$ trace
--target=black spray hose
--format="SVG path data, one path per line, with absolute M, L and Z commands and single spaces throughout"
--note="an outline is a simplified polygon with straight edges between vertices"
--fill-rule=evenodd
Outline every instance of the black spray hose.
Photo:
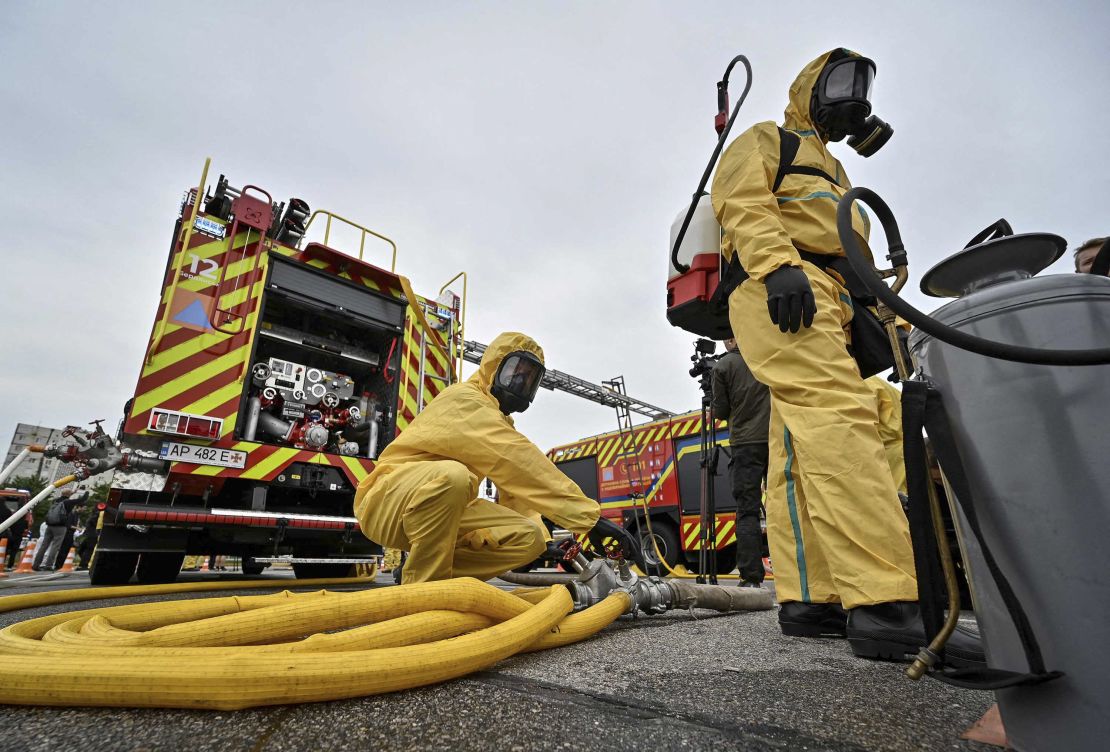
M 678 261 L 678 252 L 700 199 L 704 194 L 705 188 L 712 173 L 738 113 L 748 94 L 752 84 L 752 72 L 750 63 L 745 55 L 737 55 L 728 65 L 722 79 L 717 85 L 719 111 L 727 111 L 728 81 L 732 69 L 737 62 L 742 62 L 746 70 L 747 78 L 745 87 L 723 130 L 719 129 L 719 139 L 698 185 L 671 252 L 671 265 L 682 274 L 689 270 L 689 266 Z
M 1110 348 L 1083 350 L 1052 350 L 1002 343 L 968 334 L 933 319 L 903 300 L 887 286 L 877 274 L 861 247 L 852 225 L 852 210 L 855 201 L 861 200 L 875 213 L 883 227 L 888 243 L 888 258 L 896 268 L 906 266 L 907 258 L 896 221 L 888 205 L 873 191 L 867 188 L 857 187 L 847 192 L 838 205 L 837 224 L 840 241 L 853 268 L 873 294 L 893 311 L 914 326 L 939 340 L 964 350 L 996 359 L 1042 365 L 1065 366 L 1098 365 L 1110 364 Z

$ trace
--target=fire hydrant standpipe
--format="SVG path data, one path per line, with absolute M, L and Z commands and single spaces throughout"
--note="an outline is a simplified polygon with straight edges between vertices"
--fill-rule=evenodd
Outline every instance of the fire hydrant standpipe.
M 0 653 L 16 658 L 0 671 L 0 703 L 25 705 L 199 708 L 222 710 L 359 697 L 438 683 L 481 670 L 515 654 L 561 646 L 587 638 L 635 608 L 635 598 L 658 593 L 646 584 L 637 591 L 614 589 L 577 614 L 571 590 L 563 586 L 510 593 L 474 579 L 460 579 L 349 592 L 282 593 L 149 603 L 82 610 L 31 619 L 0 629 Z M 122 588 L 96 588 L 0 598 L 0 612 L 94 598 L 184 591 L 181 585 Z M 37 663 L 34 673 L 17 669 L 29 657 Z M 752 601 L 752 608 L 771 608 L 769 593 L 765 603 Z M 670 607 L 698 605 L 674 599 Z M 230 589 L 244 583 L 221 583 Z

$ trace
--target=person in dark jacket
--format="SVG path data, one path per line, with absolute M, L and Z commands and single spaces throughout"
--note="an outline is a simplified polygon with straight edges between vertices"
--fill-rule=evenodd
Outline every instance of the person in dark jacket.
M 7 538 L 6 560 L 2 565 L 9 569 L 13 569 L 18 562 L 18 558 L 23 537 L 32 519 L 32 515 L 29 511 L 24 517 L 15 521 L 2 536 Z M 28 497 L 13 495 L 0 497 L 0 511 L 5 519 L 16 512 L 24 504 Z
M 66 519 L 66 530 L 59 553 L 55 557 L 54 570 L 60 569 L 64 564 L 71 548 L 73 547 L 77 529 L 80 525 L 80 521 L 86 510 L 89 493 L 81 488 L 71 499 L 67 506 L 68 512 Z
M 97 523 L 102 510 L 98 508 L 94 508 L 85 520 L 84 531 L 77 545 L 77 557 L 78 561 L 77 570 L 88 570 L 98 540 L 99 534 Z
M 740 354 L 734 339 L 726 339 L 725 344 L 726 352 L 714 366 L 712 373 L 712 406 L 715 417 L 727 420 L 729 428 L 730 459 L 729 464 L 732 493 L 737 507 L 735 524 L 738 568 L 741 576 L 741 586 L 760 587 L 764 578 L 762 533 L 760 524 L 762 488 L 768 465 L 768 434 L 770 418 L 770 401 L 768 388 L 755 378 Z
M 88 498 L 87 492 L 74 494 L 71 489 L 66 489 L 61 492 L 61 499 L 54 504 L 60 504 L 63 509 L 60 523 L 53 523 L 49 511 L 47 517 L 47 527 L 46 534 L 40 541 L 33 565 L 34 571 L 53 570 L 61 567 L 68 552 L 79 517 L 78 507 Z

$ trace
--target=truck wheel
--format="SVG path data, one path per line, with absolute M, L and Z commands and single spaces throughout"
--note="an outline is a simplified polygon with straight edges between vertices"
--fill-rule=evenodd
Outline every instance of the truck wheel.
M 118 552 L 98 550 L 95 554 L 90 572 L 90 583 L 95 586 L 106 586 L 127 584 L 135 571 L 140 554 L 131 552 Z
M 241 561 L 241 568 L 244 575 L 259 575 L 264 571 L 268 564 L 254 561 L 254 560 L 244 556 Z
M 159 584 L 170 583 L 176 580 L 184 559 L 184 553 L 162 552 L 147 552 L 142 554 L 139 560 L 136 575 L 140 584 Z
M 655 538 L 655 542 L 667 565 L 672 567 L 681 561 L 681 549 L 675 527 L 670 521 L 659 519 L 653 519 L 651 526 Z M 659 566 L 659 558 L 647 529 L 647 523 L 640 521 L 641 545 L 646 563 L 651 567 Z M 636 526 L 634 520 L 628 528 L 635 533 Z
M 350 577 L 354 566 L 348 563 L 344 564 L 314 563 L 298 563 L 294 562 L 292 566 L 295 576 L 299 579 L 332 578 Z

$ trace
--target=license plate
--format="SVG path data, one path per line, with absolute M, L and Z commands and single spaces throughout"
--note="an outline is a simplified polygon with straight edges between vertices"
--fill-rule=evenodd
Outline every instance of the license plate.
M 245 467 L 247 454 L 241 451 L 214 447 L 207 447 L 175 442 L 163 442 L 160 452 L 160 457 L 165 460 L 195 464 L 239 468 Z

